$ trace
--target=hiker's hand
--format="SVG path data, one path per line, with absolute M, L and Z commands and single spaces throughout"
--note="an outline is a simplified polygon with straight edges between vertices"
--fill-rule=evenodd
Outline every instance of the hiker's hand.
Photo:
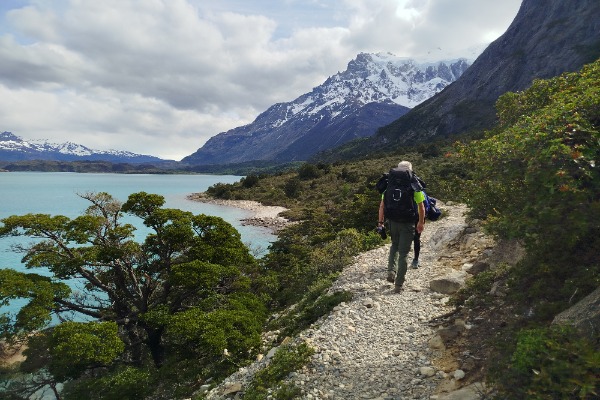
M 420 222 L 418 222 L 416 228 L 416 229 L 418 233 L 422 233 L 424 229 L 424 223 Z

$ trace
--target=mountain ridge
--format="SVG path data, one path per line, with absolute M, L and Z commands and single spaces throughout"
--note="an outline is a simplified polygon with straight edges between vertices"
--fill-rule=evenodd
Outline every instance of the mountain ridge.
M 255 160 L 290 161 L 302 161 L 317 153 L 342 144 L 354 139 L 372 136 L 377 128 L 394 120 L 459 78 L 471 64 L 465 57 L 448 60 L 419 62 L 414 59 L 394 56 L 390 53 L 359 53 L 356 58 L 349 62 L 346 70 L 329 77 L 325 82 L 290 102 L 275 104 L 259 115 L 252 123 L 215 135 L 193 154 L 182 159 L 183 163 L 195 165 L 236 163 Z
M 57 143 L 52 143 L 46 140 L 24 140 L 11 132 L 5 131 L 0 134 L 0 160 L 5 161 L 18 161 L 37 160 L 60 161 L 80 161 L 85 160 L 98 161 L 137 163 L 166 162 L 170 160 L 164 160 L 154 156 L 138 154 L 127 151 L 115 150 L 94 150 L 82 145 L 71 142 Z

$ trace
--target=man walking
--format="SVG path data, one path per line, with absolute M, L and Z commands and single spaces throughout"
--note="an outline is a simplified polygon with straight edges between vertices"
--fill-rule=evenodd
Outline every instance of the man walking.
M 390 169 L 387 188 L 383 194 L 379 209 L 379 226 L 383 226 L 385 219 L 388 219 L 391 239 L 391 244 L 388 262 L 388 275 L 387 280 L 394 283 L 395 287 L 394 292 L 398 293 L 402 290 L 407 270 L 407 257 L 416 232 L 421 233 L 424 229 L 425 210 L 424 203 L 425 198 L 421 187 L 412 170 L 412 164 L 407 161 L 401 161 L 396 168 Z

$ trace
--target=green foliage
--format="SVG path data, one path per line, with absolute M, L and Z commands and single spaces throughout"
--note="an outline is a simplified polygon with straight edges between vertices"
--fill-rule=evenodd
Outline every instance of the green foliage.
M 65 400 L 77 400 L 81 399 L 96 400 L 136 400 L 143 399 L 152 394 L 154 390 L 152 386 L 153 378 L 153 374 L 148 370 L 139 369 L 131 367 L 121 367 L 97 379 L 91 378 L 86 378 L 68 383 L 64 389 L 62 395 Z
M 275 393 L 273 398 L 283 400 L 296 398 L 301 393 L 289 385 L 280 385 L 280 382 L 292 372 L 297 370 L 309 362 L 310 358 L 314 352 L 305 342 L 297 346 L 283 346 L 276 352 L 268 366 L 256 373 L 247 391 L 245 392 L 244 399 L 249 400 L 261 400 L 267 398 L 268 393 Z
M 308 180 L 312 179 L 317 178 L 321 175 L 320 169 L 315 165 L 307 163 L 305 163 L 299 168 L 297 173 L 299 178 L 302 180 Z
M 353 295 L 349 292 L 342 292 L 326 293 L 337 276 L 338 275 L 331 275 L 320 279 L 311 284 L 307 289 L 305 294 L 298 303 L 289 309 L 279 318 L 270 323 L 270 329 L 275 330 L 280 330 L 280 337 L 292 336 L 301 331 L 307 328 L 323 316 L 331 312 L 333 308 L 343 302 L 350 301 Z
M 23 367 L 32 377 L 53 375 L 43 379 L 49 387 L 59 380 L 77 378 L 88 379 L 87 371 L 94 370 L 94 381 L 102 383 L 102 379 L 127 379 L 134 373 L 126 367 L 150 371 L 167 363 L 172 366 L 196 355 L 200 367 L 208 371 L 214 369 L 212 363 L 221 363 L 226 347 L 231 355 L 231 363 L 244 362 L 258 347 L 266 313 L 263 301 L 250 291 L 251 277 L 256 274 L 258 265 L 234 228 L 220 218 L 163 208 L 164 200 L 161 196 L 139 192 L 131 195 L 123 205 L 106 193 L 90 193 L 83 195 L 91 204 L 82 216 L 72 219 L 62 216 L 36 215 L 12 216 L 1 220 L 0 236 L 30 236 L 42 239 L 22 251 L 27 268 L 45 268 L 50 276 L 23 273 L 8 269 L 0 270 L 0 305 L 19 298 L 27 301 L 17 315 L 4 315 L 0 321 L 1 334 L 8 339 L 17 339 L 35 331 L 41 332 L 30 339 L 30 357 Z M 135 227 L 120 221 L 125 212 L 140 219 L 151 231 L 141 244 L 134 240 Z M 52 313 L 67 321 L 75 314 L 87 322 L 63 322 L 48 330 Z M 73 292 L 60 280 L 77 280 L 81 291 Z M 110 375 L 113 367 L 125 375 Z
M 21 273 L 11 269 L 0 269 L 0 305 L 5 306 L 12 300 L 21 298 L 30 299 L 20 310 L 15 317 L 4 313 L 0 322 L 0 336 L 6 340 L 20 339 L 26 336 L 31 332 L 45 327 L 51 320 L 51 309 L 57 306 L 56 300 L 66 298 L 71 294 L 71 290 L 66 284 L 59 282 L 53 282 L 50 278 L 35 274 Z
M 298 197 L 298 196 L 302 189 L 301 182 L 300 178 L 296 177 L 292 177 L 287 181 L 283 187 L 283 190 L 286 196 L 291 199 Z
M 125 345 L 118 334 L 118 325 L 113 322 L 91 322 L 85 323 L 65 322 L 56 326 L 51 332 L 48 343 L 51 360 L 49 368 L 53 375 L 59 379 L 79 377 L 87 368 L 95 368 L 109 365 L 124 352 Z
M 510 355 L 510 359 L 503 360 L 507 364 L 499 364 L 492 372 L 493 382 L 501 398 L 512 399 L 532 398 L 539 399 L 595 399 L 600 395 L 600 353 L 597 347 L 587 339 L 579 336 L 576 331 L 568 327 L 558 326 L 547 328 L 526 329 L 518 333 L 514 350 Z
M 231 185 L 222 183 L 218 183 L 213 185 L 207 189 L 206 193 L 216 198 L 225 199 L 232 199 L 233 197 L 232 189 Z
M 312 252 L 309 262 L 315 266 L 314 269 L 319 271 L 320 274 L 326 274 L 340 272 L 345 266 L 350 264 L 354 256 L 365 250 L 365 243 L 364 236 L 359 233 L 355 228 L 341 230 L 333 240 L 328 241 Z
M 543 399 L 570 398 L 589 399 L 598 397 L 599 386 L 600 350 L 597 345 L 565 328 L 547 327 L 555 315 L 600 286 L 600 265 L 598 258 L 600 243 L 600 174 L 597 163 L 600 158 L 600 60 L 575 73 L 570 73 L 545 81 L 537 81 L 525 92 L 504 94 L 497 102 L 499 126 L 486 134 L 485 138 L 460 146 L 458 156 L 467 167 L 464 182 L 464 197 L 472 208 L 472 216 L 486 219 L 485 226 L 488 231 L 502 238 L 516 238 L 526 245 L 527 255 L 523 261 L 499 276 L 496 271 L 481 274 L 467 289 L 459 292 L 458 304 L 482 306 L 491 300 L 486 294 L 490 285 L 500 279 L 508 282 L 507 306 L 529 317 L 514 324 L 525 328 L 515 334 L 507 329 L 503 332 L 504 346 L 499 346 L 493 355 L 495 366 L 491 376 L 501 398 L 514 399 L 528 398 Z
M 600 172 L 596 165 L 600 157 L 600 61 L 585 67 L 578 73 L 571 73 L 546 81 L 535 81 L 531 88 L 521 93 L 509 93 L 499 99 L 497 104 L 501 125 L 485 138 L 462 147 L 460 155 L 469 167 L 471 178 L 465 182 L 467 199 L 475 217 L 487 217 L 486 226 L 489 231 L 502 237 L 516 238 L 525 242 L 529 257 L 513 282 L 514 291 L 525 293 L 541 302 L 550 299 L 555 302 L 564 301 L 567 294 L 561 289 L 565 281 L 571 282 L 571 289 L 581 288 L 580 293 L 587 293 L 598 279 L 586 280 L 594 275 L 583 271 L 599 271 L 597 259 L 591 255 L 597 249 L 600 215 Z M 557 305 L 545 315 L 549 315 L 561 306 Z
M 476 275 L 471 279 L 467 280 L 466 285 L 453 295 L 450 301 L 450 305 L 461 306 L 465 305 L 471 308 L 489 307 L 493 302 L 493 297 L 490 293 L 493 284 L 507 278 L 511 271 L 508 265 L 502 265 L 490 270 L 484 271 Z
M 270 281 L 271 287 L 261 290 L 268 292 L 275 303 L 281 306 L 289 305 L 301 299 L 304 295 L 307 288 L 320 279 L 328 277 L 332 274 L 339 272 L 352 261 L 352 257 L 365 250 L 367 242 L 365 236 L 354 229 L 345 229 L 336 234 L 324 224 L 312 224 L 302 223 L 288 229 L 280 235 L 279 241 L 271 246 L 271 252 L 262 260 L 264 269 L 271 272 L 275 281 Z
M 246 188 L 250 188 L 257 185 L 260 179 L 258 175 L 252 175 L 252 174 L 245 177 L 240 180 L 242 187 Z
M 504 95 L 498 102 L 502 130 L 493 133 L 484 140 L 474 142 L 462 149 L 462 155 L 472 169 L 473 179 L 470 183 L 470 204 L 478 214 L 488 216 L 488 226 L 491 231 L 503 236 L 521 238 L 536 246 L 546 235 L 554 235 L 567 246 L 572 246 L 582 234 L 597 226 L 600 214 L 598 195 L 600 191 L 600 173 L 595 164 L 600 156 L 600 61 L 584 68 L 580 73 L 566 74 L 548 81 L 537 81 L 526 92 Z
M 196 358 L 213 362 L 219 361 L 225 358 L 235 364 L 244 362 L 257 352 L 261 342 L 260 337 L 266 314 L 264 306 L 249 298 L 231 302 L 228 308 L 207 312 L 197 308 L 190 309 L 173 316 L 168 323 L 165 338 L 171 350 L 185 358 Z M 258 306 L 258 311 L 248 305 Z M 246 300 L 250 300 L 252 304 L 248 304 Z

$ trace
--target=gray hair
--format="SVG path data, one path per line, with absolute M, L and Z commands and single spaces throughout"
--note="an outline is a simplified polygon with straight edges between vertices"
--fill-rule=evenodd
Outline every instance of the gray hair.
M 412 163 L 408 161 L 402 161 L 398 164 L 398 168 L 401 169 L 406 169 L 410 171 L 412 171 Z

